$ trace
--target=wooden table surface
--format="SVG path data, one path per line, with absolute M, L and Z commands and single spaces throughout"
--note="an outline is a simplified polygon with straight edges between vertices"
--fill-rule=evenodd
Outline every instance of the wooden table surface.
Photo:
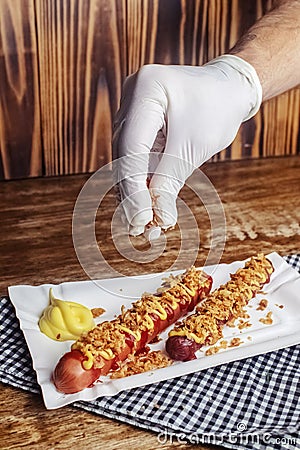
M 0 182 L 1 233 L 0 238 L 0 265 L 1 269 L 0 294 L 7 295 L 7 286 L 24 283 L 35 285 L 88 279 L 87 275 L 78 262 L 72 243 L 72 213 L 76 199 L 82 187 L 89 177 L 85 175 Z M 299 252 L 300 234 L 300 157 L 287 157 L 283 158 L 206 164 L 202 170 L 213 183 L 222 201 L 226 217 L 226 242 L 221 261 L 227 262 L 248 257 L 255 253 L 276 251 L 282 255 Z M 97 449 L 140 449 L 142 445 L 144 450 L 160 448 L 156 435 L 119 422 L 81 411 L 70 406 L 56 410 L 46 411 L 40 396 L 3 385 L 0 392 L 1 417 L 0 448 L 7 449 L 27 448 L 34 449 L 63 449 L 67 448 L 92 450 Z M 175 261 L 179 250 L 180 232 L 177 228 L 167 233 L 167 245 L 162 255 L 155 262 L 142 264 L 126 261 L 115 248 L 110 231 L 110 222 L 115 206 L 113 193 L 109 192 L 101 205 L 101 217 L 97 218 L 96 233 L 101 250 L 113 268 L 126 275 L 164 271 Z M 196 265 L 202 265 L 207 257 L 209 246 L 209 219 L 204 207 L 190 189 L 184 187 L 181 197 L 189 206 L 196 218 L 201 238 Z M 164 449 L 179 448 L 201 449 L 218 447 L 194 446 L 175 442 L 163 445 Z M 147 251 L 147 245 L 137 239 L 136 247 L 141 251 Z M 100 268 L 100 275 L 106 276 L 105 270 Z M 182 263 L 189 262 L 188 254 Z

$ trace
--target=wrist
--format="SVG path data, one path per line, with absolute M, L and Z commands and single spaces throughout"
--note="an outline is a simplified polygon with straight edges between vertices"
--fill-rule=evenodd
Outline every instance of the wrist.
M 247 115 L 243 118 L 243 122 L 248 120 L 255 115 L 258 111 L 262 102 L 262 88 L 260 80 L 258 75 L 255 69 L 251 64 L 241 57 L 236 55 L 226 54 L 218 57 L 207 63 L 207 65 L 213 65 L 222 62 L 228 65 L 243 75 L 247 79 L 251 86 L 253 90 L 254 94 L 251 100 L 250 110 Z

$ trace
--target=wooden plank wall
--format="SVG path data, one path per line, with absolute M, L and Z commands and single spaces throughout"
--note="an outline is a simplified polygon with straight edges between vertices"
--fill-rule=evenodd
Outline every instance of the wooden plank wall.
M 39 70 L 36 33 L 34 0 L 0 0 L 0 178 L 6 179 L 42 175 L 43 171 L 42 156 L 42 139 L 39 82 Z
M 0 0 L 0 179 L 7 179 L 43 175 L 69 174 L 93 171 L 110 160 L 111 151 L 110 146 L 112 120 L 117 109 L 123 80 L 145 63 L 180 64 L 199 65 L 228 50 L 245 30 L 273 4 L 270 0 L 28 0 Z M 229 158 L 234 159 L 299 153 L 299 124 L 300 90 L 295 89 L 264 104 L 257 116 L 243 125 L 233 144 L 214 158 L 216 160 Z

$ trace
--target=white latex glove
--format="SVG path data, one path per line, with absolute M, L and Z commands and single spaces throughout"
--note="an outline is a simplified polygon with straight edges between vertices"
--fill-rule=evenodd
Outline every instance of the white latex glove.
M 113 144 L 113 159 L 122 158 L 115 172 L 115 179 L 118 183 L 119 195 L 126 218 L 130 226 L 130 235 L 142 234 L 146 225 L 155 218 L 159 225 L 164 229 L 174 226 L 177 220 L 176 200 L 179 192 L 186 180 L 194 170 L 215 154 L 230 145 L 234 139 L 242 122 L 252 117 L 259 109 L 262 98 L 262 90 L 256 71 L 249 63 L 233 55 L 224 55 L 201 67 L 150 65 L 142 67 L 137 73 L 127 78 L 124 85 L 120 108 L 116 117 Z

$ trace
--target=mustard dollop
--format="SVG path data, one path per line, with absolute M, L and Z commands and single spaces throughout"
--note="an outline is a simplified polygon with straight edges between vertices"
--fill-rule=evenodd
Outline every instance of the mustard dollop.
M 49 304 L 43 312 L 39 321 L 39 327 L 41 331 L 50 338 L 57 341 L 76 340 L 83 332 L 91 330 L 95 325 L 92 314 L 90 309 L 78 303 L 74 302 L 61 300 L 54 297 L 52 287 L 49 291 Z

